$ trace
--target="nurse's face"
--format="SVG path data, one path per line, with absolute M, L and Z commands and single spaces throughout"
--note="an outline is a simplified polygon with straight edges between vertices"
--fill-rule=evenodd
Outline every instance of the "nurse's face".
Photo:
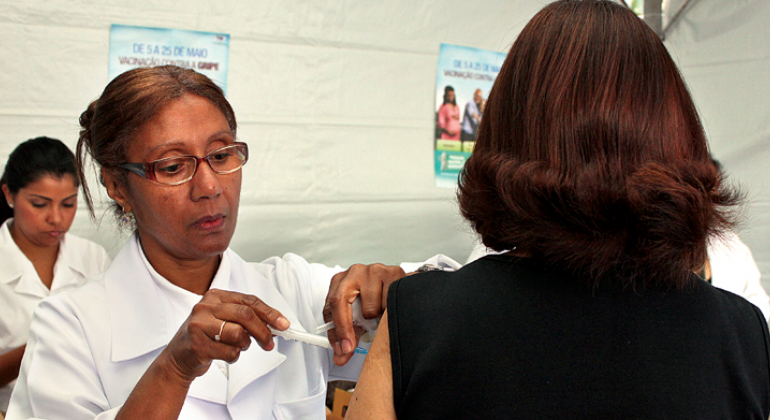
M 73 175 L 65 174 L 60 177 L 50 174 L 46 174 L 22 188 L 14 195 L 8 192 L 7 186 L 3 186 L 5 197 L 13 206 L 14 214 L 14 219 L 10 228 L 13 238 L 19 245 L 28 244 L 38 247 L 53 247 L 57 246 L 71 226 L 77 210 L 77 203 L 78 189 Z
M 162 184 L 129 172 L 127 182 L 116 195 L 111 194 L 125 210 L 134 212 L 137 229 L 144 251 L 150 259 L 152 253 L 159 252 L 178 260 L 200 260 L 221 254 L 227 248 L 236 227 L 239 203 L 242 174 L 240 170 L 225 175 L 214 173 L 207 162 L 200 162 L 196 172 L 190 181 L 175 186 Z M 128 162 L 147 162 L 183 155 L 202 157 L 219 148 L 234 143 L 235 139 L 222 112 L 208 100 L 192 94 L 187 94 L 163 107 L 155 117 L 140 127 L 133 137 L 127 151 Z

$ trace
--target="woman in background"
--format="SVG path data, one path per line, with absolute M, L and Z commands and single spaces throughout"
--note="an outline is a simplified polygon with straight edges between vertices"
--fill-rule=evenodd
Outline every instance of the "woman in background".
M 438 113 L 438 125 L 441 131 L 441 139 L 459 140 L 461 127 L 460 120 L 460 110 L 456 103 L 455 91 L 452 86 L 446 86 L 443 99 L 443 103 L 440 107 Z
M 4 200 L 0 200 L 0 213 L 3 220 L 0 231 L 0 339 L 0 411 L 6 411 L 25 347 L 32 313 L 38 302 L 49 295 L 80 286 L 86 278 L 104 271 L 111 261 L 103 248 L 92 242 L 68 233 L 77 210 L 78 190 L 74 155 L 61 141 L 45 137 L 39 137 L 20 143 L 9 156 L 0 184 L 4 195 Z
M 458 196 L 461 211 L 488 248 L 505 254 L 486 256 L 454 272 L 426 272 L 401 279 L 389 288 L 387 311 L 358 382 L 346 419 L 452 419 L 456 418 L 591 419 L 767 419 L 770 414 L 770 343 L 767 324 L 760 310 L 738 296 L 711 286 L 692 272 L 705 262 L 707 241 L 733 225 L 730 209 L 740 201 L 711 163 L 704 132 L 690 96 L 672 59 L 654 32 L 627 7 L 605 0 L 562 0 L 546 6 L 525 27 L 510 50 L 492 89 L 473 153 L 462 171 Z
M 702 269 L 697 271 L 700 277 L 717 287 L 734 293 L 744 298 L 759 308 L 763 313 L 766 319 L 770 319 L 770 300 L 761 283 L 761 273 L 748 246 L 742 241 L 736 232 L 728 231 L 718 238 L 709 241 L 707 247 L 707 259 Z M 718 171 L 723 172 L 723 168 L 720 162 L 712 158 L 712 162 Z

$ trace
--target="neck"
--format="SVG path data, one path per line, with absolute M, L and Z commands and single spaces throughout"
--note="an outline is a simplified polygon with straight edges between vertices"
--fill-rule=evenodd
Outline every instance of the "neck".
M 526 258 L 531 257 L 531 254 L 519 248 L 515 248 L 512 250 L 505 253 L 509 255 L 517 257 L 522 257 Z
M 186 259 L 174 257 L 163 251 L 145 246 L 140 239 L 140 244 L 148 261 L 157 273 L 173 284 L 181 288 L 196 294 L 202 295 L 208 291 L 219 267 L 221 259 L 221 255 L 216 255 L 200 259 Z
M 179 287 L 196 294 L 202 295 L 208 291 L 219 267 L 220 261 L 220 256 L 211 257 L 204 260 L 170 260 L 162 262 L 146 253 L 149 262 L 157 272 L 171 283 Z

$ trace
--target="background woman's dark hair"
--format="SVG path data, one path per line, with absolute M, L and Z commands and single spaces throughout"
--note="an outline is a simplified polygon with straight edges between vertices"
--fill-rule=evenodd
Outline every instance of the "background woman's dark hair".
M 0 186 L 7 185 L 9 191 L 13 196 L 21 189 L 36 181 L 46 174 L 59 178 L 66 174 L 71 174 L 75 182 L 75 187 L 79 186 L 75 164 L 75 156 L 66 145 L 57 139 L 45 137 L 37 137 L 21 143 L 10 154 L 2 177 L 0 181 Z M 0 202 L 0 224 L 13 215 L 13 210 L 8 205 L 4 198 Z
M 87 153 L 100 166 L 114 171 L 115 175 L 119 180 L 126 181 L 126 172 L 115 167 L 126 162 L 126 153 L 133 134 L 145 123 L 154 117 L 164 106 L 186 94 L 193 94 L 207 99 L 221 111 L 228 122 L 232 134 L 236 135 L 237 125 L 234 113 L 222 90 L 206 76 L 195 71 L 174 66 L 160 66 L 149 68 L 140 68 L 127 71 L 118 76 L 108 84 L 100 98 L 90 104 L 80 117 L 81 132 L 77 147 L 78 176 L 82 184 L 86 203 L 92 216 L 94 212 L 91 196 L 85 177 L 85 160 Z M 119 218 L 123 210 L 114 202 L 112 208 Z
M 706 138 L 693 102 L 673 60 L 654 32 L 628 9 L 608 0 L 563 0 L 548 5 L 533 18 L 514 43 L 490 93 L 473 152 L 461 174 L 458 196 L 461 212 L 481 236 L 485 246 L 498 250 L 518 248 L 556 267 L 566 269 L 595 286 L 618 275 L 629 286 L 657 285 L 682 287 L 688 284 L 690 271 L 705 262 L 707 237 L 733 226 L 732 206 L 741 202 L 739 193 L 724 185 L 720 174 L 711 163 Z
M 448 99 L 448 95 L 449 91 L 454 92 L 454 88 L 452 86 L 448 85 L 446 87 L 445 85 L 443 100 L 443 104 L 452 103 L 450 104 L 456 105 L 456 95 L 450 102 Z

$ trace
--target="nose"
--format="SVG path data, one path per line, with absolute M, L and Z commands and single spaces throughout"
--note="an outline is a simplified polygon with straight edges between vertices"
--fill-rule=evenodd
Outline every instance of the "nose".
M 57 226 L 62 222 L 63 218 L 61 212 L 61 211 L 58 206 L 52 204 L 51 209 L 48 213 L 48 220 L 49 224 L 56 226 Z
M 190 182 L 192 186 L 192 198 L 194 202 L 204 198 L 213 198 L 221 194 L 223 189 L 219 175 L 215 173 L 209 164 L 205 159 L 201 161 L 199 161 L 194 175 Z

